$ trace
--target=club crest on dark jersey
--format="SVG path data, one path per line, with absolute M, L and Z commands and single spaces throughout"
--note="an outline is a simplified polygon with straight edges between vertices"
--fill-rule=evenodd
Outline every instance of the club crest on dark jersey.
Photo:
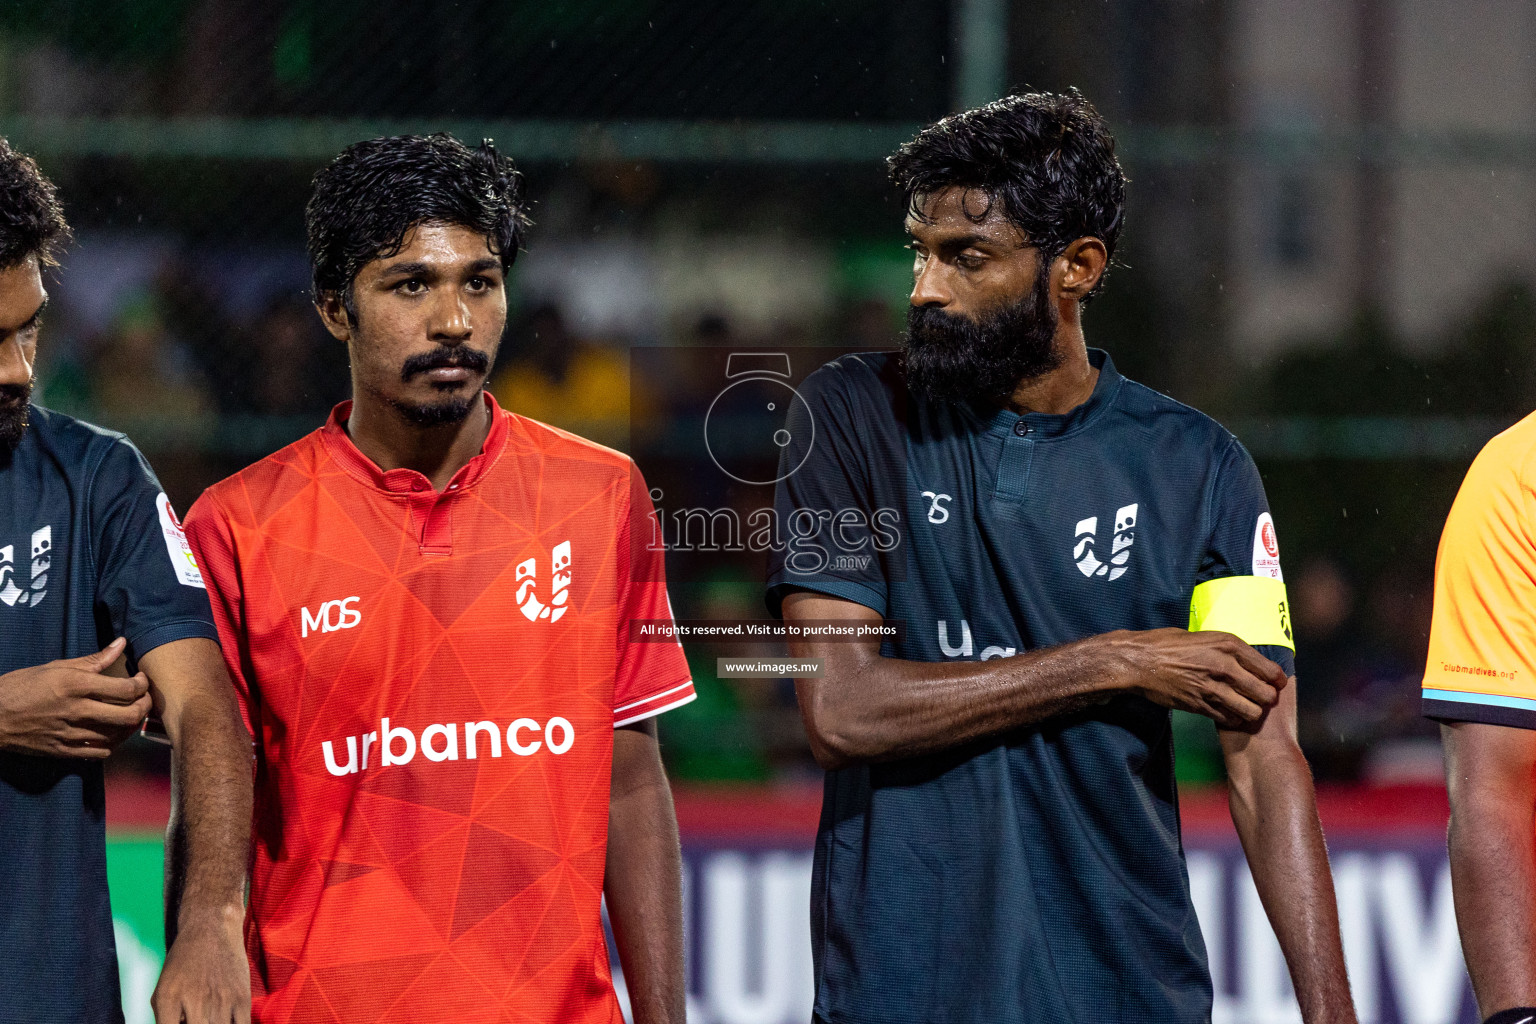
M 1139 504 L 1133 503 L 1117 509 L 1111 549 L 1106 560 L 1100 558 L 1097 549 L 1098 516 L 1089 517 L 1079 521 L 1076 527 L 1076 540 L 1073 552 L 1075 562 L 1083 575 L 1090 578 L 1099 577 L 1115 580 L 1127 571 L 1131 548 L 1135 539 L 1135 529 Z
M 15 563 L 15 545 L 0 546 L 0 600 L 9 606 L 37 606 L 46 594 L 52 555 L 51 525 L 45 525 L 31 534 L 30 580 L 23 580 L 18 574 Z

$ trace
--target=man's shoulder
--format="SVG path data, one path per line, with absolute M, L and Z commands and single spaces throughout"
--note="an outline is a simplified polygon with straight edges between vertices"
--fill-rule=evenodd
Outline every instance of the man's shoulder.
M 611 474 L 627 476 L 633 469 L 633 460 L 626 454 L 567 430 L 504 409 L 501 414 L 507 418 L 508 438 L 508 453 L 517 458 L 539 458 L 581 463 L 585 472 L 604 478 Z
M 137 458 L 137 450 L 123 433 L 98 426 L 78 418 L 34 404 L 30 410 L 28 431 L 40 448 L 47 452 L 66 470 L 93 469 L 109 454 L 119 450 L 125 455 L 131 453 Z
M 1481 548 L 1487 543 L 1483 535 L 1488 530 L 1525 538 L 1536 521 L 1536 422 L 1534 412 L 1491 438 L 1479 452 L 1466 472 L 1446 521 L 1442 536 L 1442 546 Z
M 894 439 L 900 431 L 899 425 L 911 415 L 911 399 L 907 387 L 900 353 L 895 351 L 854 351 L 834 358 L 812 372 L 795 386 L 801 414 L 808 412 L 813 423 L 828 421 L 842 424 L 844 430 L 875 431 L 877 436 Z M 789 418 L 794 419 L 797 412 L 792 407 Z
M 1220 458 L 1238 444 L 1236 437 L 1212 416 L 1154 389 L 1129 378 L 1122 378 L 1122 384 L 1114 405 L 1115 418 L 1111 422 L 1123 428 L 1154 435 L 1164 453 L 1170 445 Z
M 1515 479 L 1529 487 L 1536 483 L 1535 465 L 1536 461 L 1536 413 L 1531 413 L 1489 440 L 1476 457 L 1468 475 L 1469 480 L 1501 478 Z
M 622 518 L 626 504 L 641 488 L 640 470 L 628 455 L 564 429 L 504 410 L 502 414 L 508 417 L 508 436 L 505 450 L 481 486 L 492 488 L 488 496 L 493 501 L 506 500 L 509 485 L 523 491 L 532 481 L 540 502 L 568 506 L 592 503 L 612 510 L 614 516 Z
M 296 488 L 318 477 L 326 460 L 321 430 L 317 429 L 226 478 L 209 486 L 188 515 L 205 514 L 211 506 L 221 508 L 228 516 L 245 512 L 261 520 L 274 503 L 290 501 Z
M 900 353 L 896 351 L 855 351 L 837 357 L 827 362 L 807 376 L 798 389 L 803 394 L 821 394 L 834 391 L 847 396 L 863 395 L 886 396 L 905 390 L 901 368 Z

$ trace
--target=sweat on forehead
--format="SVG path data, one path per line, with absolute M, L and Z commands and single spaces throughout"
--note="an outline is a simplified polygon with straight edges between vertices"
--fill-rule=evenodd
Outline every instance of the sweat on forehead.
M 1009 223 L 1006 211 L 992 192 L 985 188 L 977 186 L 955 185 L 927 192 L 913 193 L 909 205 L 909 217 L 921 221 L 930 222 L 943 213 L 959 214 L 974 223 L 998 222 Z
M 915 239 L 942 239 L 949 243 L 974 239 L 994 244 L 1024 247 L 1031 244 L 1027 234 L 1005 214 L 998 203 L 976 189 L 954 188 L 915 197 L 905 222 L 905 228 Z

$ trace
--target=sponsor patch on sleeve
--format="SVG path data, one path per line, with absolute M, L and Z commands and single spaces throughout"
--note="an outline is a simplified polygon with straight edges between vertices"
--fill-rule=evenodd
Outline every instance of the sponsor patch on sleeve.
M 1276 580 L 1284 580 L 1280 564 L 1278 542 L 1273 519 L 1268 511 L 1259 515 L 1256 523 L 1253 542 L 1251 571 L 1253 576 L 1270 578 Z
M 162 492 L 156 497 L 156 505 L 163 538 L 175 575 L 182 585 L 206 589 L 206 585 L 184 531 L 166 495 Z

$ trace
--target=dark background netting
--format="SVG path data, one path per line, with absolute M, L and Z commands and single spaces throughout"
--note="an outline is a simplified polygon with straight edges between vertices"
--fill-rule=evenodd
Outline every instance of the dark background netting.
M 1297 614 L 1306 748 L 1324 778 L 1380 778 L 1437 772 L 1434 732 L 1416 717 L 1435 542 L 1458 481 L 1479 444 L 1536 405 L 1531 355 L 1536 334 L 1536 141 L 1522 112 L 1536 97 L 1516 58 L 1439 33 L 1429 13 L 1378 0 L 1280 15 L 1258 0 L 1041 0 L 817 0 L 366 3 L 361 0 L 51 0 L 0 4 L 0 129 L 58 181 L 79 238 L 56 277 L 39 378 L 45 402 L 130 433 L 146 450 L 182 510 L 209 483 L 312 428 L 347 390 L 345 357 L 306 308 L 302 213 L 311 174 L 346 143 L 385 132 L 449 129 L 472 141 L 489 134 L 525 168 L 537 223 L 509 286 L 514 312 L 493 388 L 508 404 L 625 449 L 665 480 L 704 480 L 686 446 L 719 382 L 701 370 L 715 349 L 892 346 L 899 334 L 908 270 L 898 202 L 884 183 L 883 156 L 925 122 L 1012 87 L 1081 88 L 1112 121 L 1131 180 L 1129 223 L 1107 291 L 1086 314 L 1089 339 L 1110 349 L 1124 372 L 1216 414 L 1255 451 L 1274 504 Z M 668 752 L 680 778 L 785 778 L 811 773 L 788 685 L 714 678 L 714 648 L 693 651 L 702 700 L 668 719 Z M 745 555 L 680 563 L 673 591 L 683 618 L 761 617 L 759 561 Z M 1220 773 L 1209 729 L 1181 719 L 1180 770 L 1192 781 Z M 745 509 L 753 498 L 716 481 L 689 499 Z M 632 372 L 631 350 L 673 349 L 668 373 Z M 1522 4 L 1494 2 L 1483 15 L 1519 29 Z

